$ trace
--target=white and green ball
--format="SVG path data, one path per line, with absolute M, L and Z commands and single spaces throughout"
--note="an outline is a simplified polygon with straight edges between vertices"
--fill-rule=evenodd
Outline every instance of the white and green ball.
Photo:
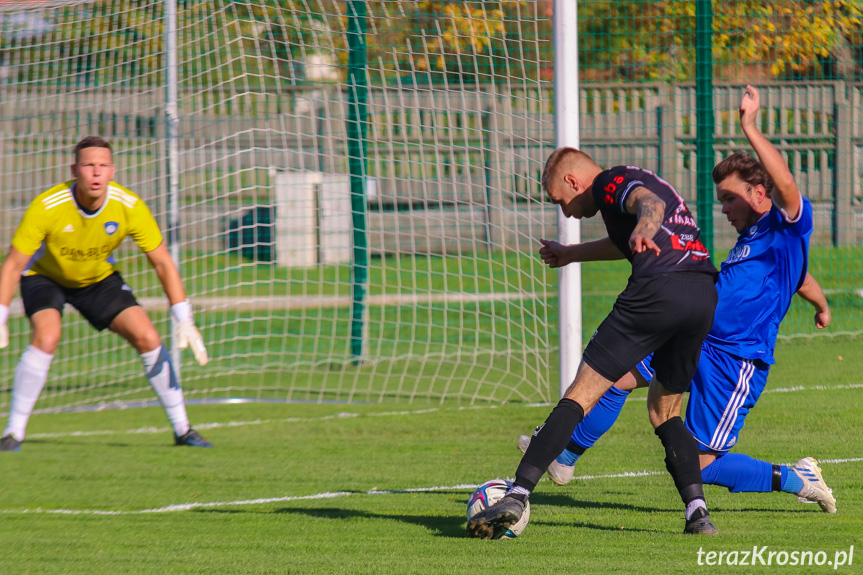
M 476 488 L 470 497 L 467 506 L 467 519 L 469 520 L 476 514 L 486 509 L 503 497 L 508 489 L 512 486 L 511 482 L 501 479 L 494 479 L 486 482 Z M 530 514 L 530 505 L 527 501 L 524 511 L 520 520 L 506 531 L 500 535 L 497 539 L 512 539 L 521 534 L 529 522 Z

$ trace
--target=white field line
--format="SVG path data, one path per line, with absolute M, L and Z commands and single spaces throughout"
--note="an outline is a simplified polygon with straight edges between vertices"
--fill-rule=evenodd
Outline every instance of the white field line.
M 863 388 L 863 383 L 855 383 L 851 384 L 843 384 L 832 386 L 819 385 L 807 386 L 797 386 L 782 388 L 765 389 L 763 394 L 770 393 L 788 393 L 804 391 L 820 391 L 829 390 L 852 389 L 859 389 Z M 639 401 L 646 401 L 646 397 L 639 397 L 631 398 L 631 397 L 626 400 Z
M 251 296 L 203 296 L 195 298 L 193 302 L 197 312 L 220 310 L 288 310 L 349 307 L 352 303 L 351 296 Z M 373 306 L 411 306 L 436 303 L 454 304 L 545 299 L 558 296 L 556 291 L 524 292 L 483 293 L 461 292 L 432 292 L 382 294 L 367 296 L 366 305 Z M 165 297 L 141 297 L 137 300 L 146 309 L 152 311 L 166 311 L 169 306 Z M 24 316 L 23 305 L 19 297 L 10 302 L 10 317 Z
M 195 298 L 194 303 L 198 311 L 211 311 L 219 309 L 245 310 L 298 309 L 346 307 L 351 305 L 351 296 L 251 296 L 202 296 Z M 557 297 L 557 291 L 534 292 L 473 293 L 469 292 L 419 293 L 403 293 L 372 295 L 367 297 L 366 304 L 372 306 L 395 305 L 399 306 L 436 303 L 474 303 L 494 301 L 518 301 L 528 299 L 545 299 Z M 146 309 L 164 311 L 169 308 L 165 297 L 142 297 L 137 299 Z M 20 298 L 14 298 L 10 305 L 10 316 L 23 316 L 23 307 Z M 617 295 L 616 291 L 585 291 L 583 295 Z M 825 293 L 846 293 L 850 289 L 848 288 L 825 290 Z M 852 289 L 852 292 L 863 298 L 863 289 Z M 74 308 L 69 309 L 74 312 Z
M 206 508 L 228 507 L 308 500 L 332 499 L 358 495 L 371 496 L 461 490 L 474 490 L 477 484 L 459 484 L 458 485 L 382 490 L 373 490 L 362 492 L 339 491 L 335 492 L 325 492 L 302 496 L 290 496 L 215 502 L 203 502 L 176 504 L 163 507 L 137 510 L 51 509 L 8 509 L 0 510 L 0 514 L 10 515 L 17 514 L 99 515 L 132 515 L 164 513 Z M 665 475 L 664 471 L 637 471 L 610 474 L 577 476 L 573 479 L 586 480 L 639 477 Z M 819 460 L 821 464 L 837 464 L 863 461 L 863 457 Z
M 803 387 L 805 386 L 796 386 L 784 388 L 778 388 L 765 390 L 765 393 L 785 393 L 801 391 L 816 390 L 850 389 L 856 389 L 863 388 L 863 383 L 856 383 L 854 384 L 846 384 L 834 386 L 827 386 L 819 385 Z
M 336 414 L 316 417 L 295 417 L 272 419 L 263 419 L 195 424 L 195 429 L 199 430 L 258 425 L 273 423 L 304 423 L 325 421 L 337 419 L 348 419 L 360 417 L 382 417 L 402 415 L 415 415 L 432 413 L 441 411 L 441 408 L 427 408 L 429 409 L 390 411 L 386 412 L 372 413 L 341 412 Z M 48 438 L 93 436 L 127 434 L 141 434 L 164 433 L 171 430 L 167 427 L 157 427 L 149 426 L 125 431 L 110 430 L 77 431 L 27 434 L 27 438 Z M 494 405 L 492 406 L 460 407 L 456 409 L 462 411 L 482 409 L 495 409 L 500 406 Z
M 260 419 L 241 421 L 217 422 L 197 424 L 193 426 L 198 430 L 247 426 L 275 423 L 304 423 L 361 417 L 383 417 L 401 415 L 418 415 L 438 412 L 446 408 L 430 408 L 418 410 L 405 410 L 363 414 L 354 412 L 343 412 L 336 414 L 311 418 L 295 417 L 275 419 Z M 45 438 L 78 437 L 129 434 L 147 434 L 164 433 L 172 430 L 167 427 L 156 427 L 150 426 L 125 431 L 109 430 L 77 431 L 27 434 L 29 438 Z M 818 391 L 863 388 L 863 383 L 855 383 L 832 386 L 817 385 L 804 387 L 798 386 L 783 388 L 767 389 L 762 393 L 788 393 L 804 391 Z M 460 411 L 472 410 L 497 409 L 498 405 L 485 406 L 463 407 L 455 408 Z M 550 403 L 530 403 L 528 407 L 550 406 Z M 630 397 L 626 401 L 646 401 L 646 397 Z

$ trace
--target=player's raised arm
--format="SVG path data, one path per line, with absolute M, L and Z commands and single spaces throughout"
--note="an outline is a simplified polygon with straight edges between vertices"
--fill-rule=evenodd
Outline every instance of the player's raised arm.
M 9 336 L 7 322 L 9 314 L 9 307 L 14 296 L 15 291 L 20 281 L 21 275 L 32 256 L 23 253 L 11 246 L 5 260 L 0 268 L 0 349 L 6 348 L 9 343 Z
M 196 359 L 200 365 L 206 365 L 209 359 L 202 337 L 195 325 L 193 320 L 190 302 L 186 298 L 186 294 L 179 272 L 164 242 L 155 249 L 146 253 L 160 280 L 171 307 L 171 314 L 175 321 L 177 344 L 180 349 L 191 348 Z
M 542 246 L 539 251 L 539 255 L 545 264 L 552 268 L 558 268 L 576 262 L 607 261 L 625 259 L 625 255 L 616 247 L 610 238 L 606 237 L 602 239 L 578 244 L 566 245 L 550 240 L 540 239 Z
M 817 329 L 824 329 L 831 323 L 831 313 L 828 302 L 820 285 L 811 274 L 807 273 L 803 282 L 797 293 L 814 307 L 816 312 L 814 318 Z
M 634 253 L 641 253 L 647 250 L 653 250 L 657 256 L 661 250 L 653 240 L 654 237 L 661 227 L 664 216 L 666 204 L 661 198 L 646 188 L 639 186 L 632 191 L 626 199 L 625 204 L 626 212 L 638 216 L 638 221 L 630 237 L 629 245 Z
M 772 200 L 779 208 L 783 210 L 789 219 L 794 220 L 799 216 L 801 205 L 801 198 L 800 193 L 791 173 L 783 157 L 780 153 L 759 130 L 756 123 L 756 119 L 760 106 L 760 97 L 758 89 L 748 84 L 739 109 L 741 127 L 775 186 Z

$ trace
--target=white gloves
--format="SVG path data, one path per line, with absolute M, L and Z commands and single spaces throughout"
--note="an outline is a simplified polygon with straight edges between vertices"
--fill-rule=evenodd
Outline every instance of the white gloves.
M 9 312 L 9 307 L 5 305 L 0 304 L 0 349 L 6 348 L 9 344 L 9 333 L 7 323 Z
M 178 348 L 183 350 L 190 346 L 196 360 L 201 366 L 206 365 L 209 360 L 207 352 L 201 335 L 194 323 L 192 316 L 190 302 L 187 300 L 171 306 L 171 313 L 175 323 L 175 336 Z

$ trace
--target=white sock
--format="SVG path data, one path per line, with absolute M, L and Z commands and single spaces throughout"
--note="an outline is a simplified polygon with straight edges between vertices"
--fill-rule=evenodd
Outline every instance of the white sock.
M 170 353 L 163 345 L 156 349 L 140 355 L 145 373 L 158 397 L 174 430 L 177 435 L 184 435 L 189 429 L 189 422 L 185 408 L 182 390 L 173 368 Z
M 30 344 L 22 355 L 15 372 L 11 401 L 9 421 L 3 436 L 11 434 L 19 441 L 23 441 L 27 424 L 36 402 L 46 381 L 53 356 L 31 345 Z
M 514 495 L 523 495 L 525 499 L 529 497 L 531 493 L 528 489 L 520 486 L 512 486 L 505 492 L 505 496 Z
M 685 516 L 686 520 L 689 520 L 695 511 L 700 507 L 701 507 L 707 510 L 706 503 L 703 499 L 698 498 L 693 500 L 688 504 L 687 504 Z

